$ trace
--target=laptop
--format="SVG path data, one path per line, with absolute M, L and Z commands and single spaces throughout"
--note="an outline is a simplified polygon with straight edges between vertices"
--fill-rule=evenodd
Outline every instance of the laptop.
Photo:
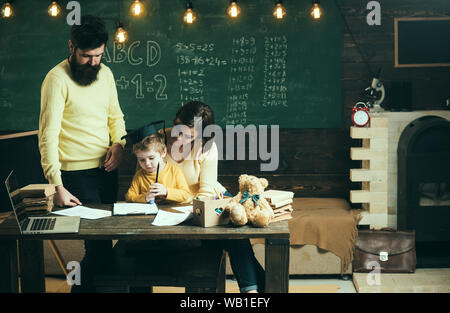
M 5 181 L 5 185 L 12 209 L 13 209 L 21 234 L 37 234 L 60 233 L 78 233 L 80 221 L 80 216 L 66 217 L 56 217 L 52 216 L 38 217 L 29 217 L 25 207 L 20 205 L 22 198 L 18 187 L 16 178 L 12 170 Z

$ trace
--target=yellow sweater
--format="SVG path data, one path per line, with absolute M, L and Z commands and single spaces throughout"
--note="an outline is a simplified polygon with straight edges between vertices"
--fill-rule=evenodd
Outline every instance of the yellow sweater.
M 169 164 L 173 164 L 178 166 L 184 175 L 190 190 L 194 197 L 216 197 L 215 188 L 218 193 L 226 191 L 226 189 L 217 181 L 218 175 L 218 150 L 216 145 L 214 142 L 208 151 L 194 155 L 194 149 L 191 150 L 190 157 L 179 163 L 177 162 L 167 152 L 166 160 Z M 170 129 L 166 133 L 168 137 L 172 134 Z
M 166 200 L 182 203 L 188 203 L 193 199 L 184 176 L 180 169 L 176 166 L 172 164 L 166 164 L 163 170 L 160 170 L 158 178 L 158 182 L 166 187 L 167 191 L 167 195 Z M 146 203 L 146 195 L 149 189 L 150 185 L 154 183 L 156 179 L 156 173 L 147 173 L 144 169 L 139 169 L 134 176 L 130 187 L 124 198 L 129 202 L 137 202 Z
M 45 177 L 51 184 L 62 185 L 60 170 L 80 170 L 94 168 L 101 166 L 110 144 L 119 143 L 124 146 L 126 141 L 119 139 L 126 134 L 125 125 L 122 112 L 119 105 L 114 77 L 111 71 L 106 65 L 102 64 L 96 81 L 88 86 L 81 86 L 72 80 L 69 63 L 67 59 L 54 67 L 46 76 L 41 86 L 41 108 L 39 124 L 39 147 L 41 155 L 41 161 Z

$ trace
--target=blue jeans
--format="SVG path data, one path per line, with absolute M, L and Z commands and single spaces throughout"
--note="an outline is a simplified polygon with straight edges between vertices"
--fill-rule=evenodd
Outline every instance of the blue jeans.
M 265 274 L 264 270 L 256 258 L 249 239 L 241 239 L 237 240 L 221 240 L 219 242 L 228 253 L 231 267 L 238 283 L 241 292 L 246 292 L 252 290 L 256 290 L 261 293 L 265 291 Z M 214 244 L 218 244 L 215 240 Z
M 219 242 L 228 253 L 231 267 L 238 283 L 241 292 L 246 292 L 252 290 L 258 290 L 260 293 L 265 291 L 265 274 L 264 270 L 256 258 L 249 239 L 242 239 L 238 240 L 222 240 Z M 224 195 L 226 196 L 233 197 L 232 193 L 225 191 Z
M 103 203 L 108 204 L 117 202 L 118 180 L 118 171 L 107 172 L 102 168 L 95 168 L 93 169 L 70 171 L 61 171 L 63 184 L 67 190 L 81 201 L 83 205 Z M 81 276 L 81 285 L 72 285 L 71 293 L 88 292 L 94 292 L 92 284 L 92 280 L 94 273 L 98 272 L 108 261 L 112 251 L 112 240 L 86 240 L 84 243 L 85 255 L 80 264 Z

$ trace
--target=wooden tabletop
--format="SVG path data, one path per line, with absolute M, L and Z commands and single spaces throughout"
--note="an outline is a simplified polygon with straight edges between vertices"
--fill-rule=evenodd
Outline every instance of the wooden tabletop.
M 289 230 L 287 221 L 282 221 L 271 224 L 265 228 L 256 228 L 251 226 L 235 227 L 230 224 L 205 228 L 192 224 L 192 219 L 176 226 L 155 226 L 151 225 L 156 215 L 148 215 L 146 216 L 112 216 L 95 220 L 81 219 L 80 227 L 78 233 L 66 234 L 44 234 L 22 235 L 20 233 L 14 216 L 8 217 L 4 222 L 0 224 L 0 240 L 5 239 L 97 239 L 119 239 L 123 238 L 132 239 L 228 239 L 259 238 L 289 239 Z M 86 204 L 85 206 L 99 209 L 112 210 L 112 205 L 98 204 Z M 160 206 L 161 210 L 169 206 Z

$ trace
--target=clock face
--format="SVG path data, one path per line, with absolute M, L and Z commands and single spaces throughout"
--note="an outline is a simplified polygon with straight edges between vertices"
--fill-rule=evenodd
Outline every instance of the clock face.
M 356 125 L 364 126 L 368 122 L 369 118 L 369 116 L 367 112 L 362 110 L 359 110 L 354 113 L 353 119 Z

